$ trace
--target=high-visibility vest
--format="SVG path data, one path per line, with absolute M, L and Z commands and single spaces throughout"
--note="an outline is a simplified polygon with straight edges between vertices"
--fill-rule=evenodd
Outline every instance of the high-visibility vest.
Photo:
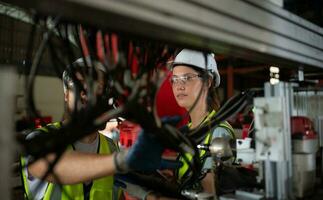
M 24 198 L 32 200 L 33 198 L 32 194 L 31 194 L 27 179 L 27 175 L 25 172 L 26 168 L 26 164 L 27 164 L 26 160 L 24 156 L 20 156 L 21 176 L 23 185 L 24 193 Z M 59 122 L 54 122 L 56 123 L 51 123 L 43 127 L 36 129 L 35 131 L 43 132 L 48 133 L 50 129 L 51 130 L 54 129 L 58 129 L 61 127 L 61 123 Z
M 114 190 L 114 180 L 113 176 L 105 176 L 107 177 L 100 178 L 93 181 L 90 191 L 89 200 L 108 200 L 117 199 L 121 196 L 122 190 L 118 190 L 116 193 Z M 61 187 L 60 194 L 55 194 L 55 196 L 60 196 L 62 200 L 71 200 L 69 199 L 78 200 L 84 200 L 83 183 L 76 184 L 70 185 L 60 185 L 53 183 L 48 183 L 43 199 L 46 200 L 50 200 L 53 194 L 55 187 Z M 103 135 L 99 133 L 99 154 L 112 154 L 111 149 L 109 145 L 108 139 Z M 22 176 L 24 184 L 25 195 L 28 199 L 32 199 L 28 185 L 26 174 L 25 175 L 24 170 L 22 170 Z M 58 129 L 60 126 L 60 124 L 55 123 L 49 125 L 51 126 L 55 125 Z M 25 161 L 22 157 L 21 162 L 22 166 L 25 166 Z M 46 132 L 49 130 L 44 127 L 39 129 Z M 73 149 L 71 145 L 68 149 Z
M 190 174 L 189 165 L 186 161 L 181 155 L 179 158 L 179 160 L 184 164 L 177 170 L 176 174 L 178 181 L 180 181 L 185 177 Z M 235 139 L 234 131 L 230 124 L 228 122 L 224 121 L 225 122 L 221 122 L 217 127 L 221 127 L 226 129 L 229 131 L 231 139 Z M 202 143 L 203 144 L 205 145 L 209 145 L 212 139 L 212 136 L 213 130 L 210 130 L 207 134 L 205 138 Z M 202 124 L 208 123 L 211 119 L 216 113 L 214 110 L 203 120 Z M 199 156 L 202 162 L 202 166 L 204 164 L 206 151 L 204 150 L 200 150 L 199 152 Z M 192 160 L 193 157 L 194 156 L 189 153 L 185 153 L 185 155 L 189 162 Z M 189 128 L 191 125 L 191 123 L 189 123 L 188 126 Z

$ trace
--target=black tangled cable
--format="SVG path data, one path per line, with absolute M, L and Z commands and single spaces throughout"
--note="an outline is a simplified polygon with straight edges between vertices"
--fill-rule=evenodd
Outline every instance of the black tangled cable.
M 240 95 L 241 100 L 226 104 L 208 126 L 193 130 L 189 132 L 176 129 L 172 123 L 163 122 L 153 113 L 156 109 L 155 99 L 160 81 L 155 75 L 159 65 L 165 65 L 174 54 L 174 49 L 169 45 L 156 41 L 151 41 L 124 34 L 118 34 L 110 30 L 102 30 L 97 27 L 86 26 L 62 20 L 58 17 L 36 20 L 32 30 L 29 42 L 30 53 L 35 39 L 34 34 L 36 27 L 43 27 L 45 31 L 41 42 L 33 59 L 31 54 L 27 55 L 27 60 L 31 65 L 27 83 L 27 91 L 28 108 L 30 116 L 37 116 L 36 107 L 33 96 L 34 81 L 38 71 L 43 54 L 47 48 L 53 64 L 53 70 L 60 79 L 64 70 L 70 74 L 73 85 L 72 89 L 75 95 L 73 112 L 69 113 L 66 123 L 60 128 L 49 133 L 26 140 L 20 141 L 24 148 L 26 154 L 33 156 L 34 161 L 45 156 L 50 153 L 56 154 L 56 158 L 48 164 L 48 169 L 43 178 L 50 174 L 60 183 L 53 170 L 65 149 L 79 139 L 99 129 L 110 119 L 120 117 L 139 123 L 146 132 L 155 135 L 164 146 L 172 149 L 182 154 L 193 174 L 181 184 L 163 188 L 166 196 L 175 193 L 180 196 L 180 190 L 197 180 L 202 166 L 196 144 L 213 127 L 233 114 L 249 98 Z M 141 176 L 136 172 L 136 178 L 142 184 L 149 187 L 154 179 L 144 178 L 139 180 Z M 83 62 L 83 70 L 77 70 L 75 61 L 80 58 Z M 82 106 L 81 92 L 86 93 L 88 104 Z M 194 154 L 191 161 L 185 154 L 188 150 Z M 194 108 L 202 92 L 202 88 L 193 106 Z M 103 88 L 98 87 L 98 81 L 103 82 Z M 109 99 L 113 99 L 113 106 L 108 104 Z M 98 70 L 97 63 L 103 66 Z M 79 79 L 78 74 L 82 75 L 83 80 Z

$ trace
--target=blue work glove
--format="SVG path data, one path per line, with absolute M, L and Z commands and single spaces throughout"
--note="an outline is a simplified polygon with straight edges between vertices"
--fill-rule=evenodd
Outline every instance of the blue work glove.
M 124 151 L 119 152 L 115 154 L 114 160 L 117 172 L 121 173 L 125 173 L 131 170 L 151 171 L 156 169 L 160 167 L 161 161 L 161 157 L 164 147 L 158 142 L 156 137 L 151 134 L 147 134 L 143 132 L 141 132 L 138 137 L 134 145 L 130 148 L 128 152 Z
M 128 153 L 126 157 L 126 162 L 130 169 L 137 170 L 147 171 L 151 171 L 156 169 L 160 167 L 161 162 L 161 158 L 164 148 L 157 140 L 157 139 L 154 135 L 141 132 L 138 137 L 135 144 L 130 148 Z
M 164 160 L 161 158 L 164 148 L 157 140 L 157 139 L 154 135 L 141 132 L 138 137 L 134 145 L 130 148 L 128 152 L 119 152 L 115 154 L 114 160 L 117 172 L 121 173 L 125 173 L 130 170 L 151 171 L 162 168 L 165 169 L 173 169 L 181 166 L 181 163 L 170 161 Z

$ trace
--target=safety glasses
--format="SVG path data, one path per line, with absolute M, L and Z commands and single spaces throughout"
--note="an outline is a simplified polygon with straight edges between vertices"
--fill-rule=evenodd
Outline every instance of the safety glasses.
M 193 82 L 195 78 L 199 78 L 203 77 L 199 74 L 185 74 L 180 76 L 174 75 L 170 78 L 170 83 L 171 81 L 172 86 L 176 86 L 180 84 L 181 84 L 185 85 Z

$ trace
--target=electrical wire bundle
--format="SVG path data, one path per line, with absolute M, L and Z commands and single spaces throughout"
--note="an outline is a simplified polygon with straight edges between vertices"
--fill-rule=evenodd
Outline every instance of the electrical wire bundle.
M 29 116 L 34 117 L 39 115 L 33 97 L 34 80 L 40 65 L 41 59 L 47 47 L 49 51 L 54 65 L 54 70 L 60 79 L 64 69 L 70 73 L 73 79 L 74 91 L 76 95 L 74 104 L 75 108 L 69 117 L 65 132 L 69 132 L 70 127 L 76 128 L 86 123 L 86 126 L 76 138 L 67 139 L 68 142 L 72 142 L 103 125 L 107 121 L 111 118 L 123 115 L 127 115 L 127 119 L 136 121 L 137 116 L 133 108 L 142 107 L 143 110 L 147 110 L 146 107 L 151 107 L 153 103 L 153 99 L 157 88 L 157 80 L 152 77 L 156 65 L 167 61 L 172 52 L 168 52 L 167 46 L 148 42 L 135 42 L 130 40 L 125 37 L 121 39 L 116 33 L 107 33 L 92 27 L 83 27 L 79 25 L 59 21 L 59 18 L 52 19 L 48 18 L 45 19 L 36 19 L 31 34 L 30 43 L 34 42 L 34 33 L 37 26 L 41 25 L 45 27 L 42 40 L 33 59 L 30 55 L 26 56 L 31 69 L 28 77 L 26 81 L 27 90 L 27 98 L 28 112 Z M 81 57 L 85 66 L 84 80 L 82 83 L 76 76 L 76 72 L 74 66 L 74 61 Z M 87 99 L 88 102 L 85 108 L 80 106 L 80 99 L 79 95 L 81 91 L 86 91 Z M 104 82 L 103 89 L 101 92 L 97 87 L 97 82 Z M 104 74 L 96 68 L 97 63 L 104 67 Z M 143 118 L 146 118 L 149 112 L 145 112 Z M 28 45 L 31 49 L 27 52 L 32 52 L 32 45 Z M 35 150 L 30 152 L 34 155 L 37 154 Z M 100 77 L 100 80 L 95 80 L 94 77 Z M 41 151 L 47 154 L 46 148 Z M 110 100 L 113 102 L 108 106 Z M 85 84 L 88 88 L 83 88 Z M 47 25 L 50 21 L 51 26 Z
M 27 70 L 26 90 L 28 113 L 31 117 L 39 116 L 33 96 L 34 83 L 44 52 L 49 50 L 56 74 L 60 79 L 64 70 L 71 73 L 75 97 L 74 110 L 68 114 L 66 122 L 58 129 L 52 129 L 49 133 L 39 134 L 28 140 L 20 138 L 19 142 L 23 145 L 25 152 L 36 160 L 54 152 L 57 156 L 53 162 L 49 162 L 49 166 L 44 178 L 52 172 L 53 168 L 68 145 L 102 127 L 110 118 L 125 117 L 129 120 L 139 123 L 147 132 L 162 135 L 165 131 L 158 127 L 151 109 L 154 105 L 154 99 L 158 84 L 159 78 L 155 76 L 157 68 L 167 62 L 174 50 L 163 44 L 142 40 L 138 42 L 116 34 L 91 27 L 61 21 L 59 17 L 54 18 L 46 17 L 37 17 L 31 31 L 29 43 L 29 52 L 33 50 L 35 38 L 34 34 L 39 26 L 43 29 L 43 37 L 33 57 L 31 53 L 27 55 Z M 78 76 L 79 71 L 75 69 L 76 60 L 82 57 L 84 69 L 81 81 Z M 81 106 L 80 92 L 85 92 L 87 97 L 86 106 Z M 103 89 L 98 88 L 98 82 L 104 82 Z M 98 70 L 97 63 L 101 64 L 105 68 Z M 112 103 L 108 104 L 111 99 Z
M 158 67 L 165 65 L 174 54 L 175 49 L 159 42 L 140 39 L 134 40 L 132 36 L 117 34 L 108 30 L 102 30 L 95 27 L 71 23 L 62 20 L 58 17 L 53 18 L 36 16 L 34 25 L 31 31 L 26 59 L 27 63 L 26 93 L 29 116 L 38 116 L 37 109 L 33 98 L 35 78 L 39 69 L 43 54 L 48 49 L 56 74 L 60 79 L 64 70 L 69 72 L 72 76 L 75 98 L 73 112 L 69 113 L 67 120 L 62 127 L 47 134 L 42 134 L 29 140 L 20 139 L 26 153 L 37 159 L 45 156 L 49 153 L 56 153 L 56 159 L 49 164 L 48 170 L 44 177 L 51 173 L 55 165 L 68 145 L 72 144 L 79 139 L 97 130 L 112 118 L 122 117 L 140 124 L 143 129 L 148 133 L 156 135 L 164 146 L 181 153 L 186 161 L 190 160 L 184 155 L 189 151 L 193 156 L 192 161 L 187 162 L 193 174 L 180 185 L 172 184 L 165 184 L 163 180 L 136 173 L 128 174 L 144 186 L 157 185 L 159 190 L 170 196 L 179 197 L 182 189 L 198 180 L 200 170 L 202 166 L 199 156 L 197 145 L 209 130 L 241 109 L 250 100 L 251 92 L 242 93 L 226 103 L 212 120 L 206 125 L 190 131 L 176 129 L 171 121 L 163 121 L 156 116 L 155 101 L 155 95 L 161 80 L 158 76 Z M 34 34 L 38 26 L 43 28 L 43 36 L 34 56 L 32 56 L 35 41 Z M 83 61 L 84 69 L 83 81 L 79 79 L 75 67 L 75 61 L 81 57 Z M 82 91 L 86 93 L 87 101 L 86 106 L 80 106 L 83 99 L 79 96 Z M 102 67 L 98 69 L 97 62 Z M 100 88 L 97 83 L 103 83 Z M 198 96 L 202 95 L 200 91 Z

